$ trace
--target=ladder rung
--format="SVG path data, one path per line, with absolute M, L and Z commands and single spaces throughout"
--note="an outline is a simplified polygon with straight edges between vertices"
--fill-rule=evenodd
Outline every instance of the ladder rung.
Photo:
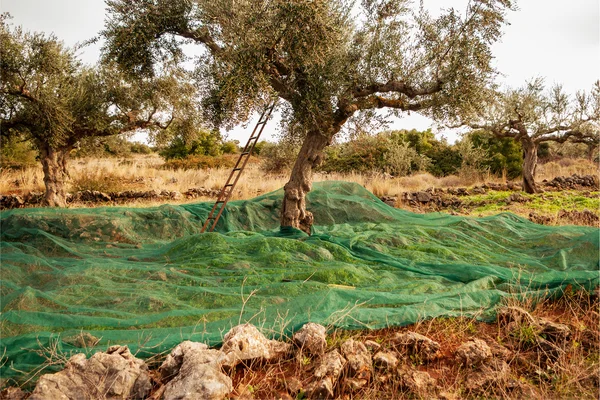
M 257 131 L 256 127 L 262 125 L 264 126 L 269 120 L 269 118 L 277 102 L 273 102 L 269 107 L 267 107 L 261 116 L 244 149 L 249 151 L 243 151 L 240 156 L 227 182 L 222 189 L 214 206 L 201 231 L 204 232 L 207 228 L 211 232 L 213 231 L 224 209 L 225 205 L 233 193 L 234 185 L 240 177 L 244 167 L 248 161 L 246 158 L 242 163 L 243 156 L 250 155 L 255 145 L 261 134 L 264 127 Z M 235 179 L 234 183 L 229 183 L 231 179 L 236 171 L 240 171 L 238 175 Z M 214 220 L 214 223 L 209 224 L 209 220 Z M 218 208 L 217 204 L 222 204 L 222 207 Z M 227 191 L 228 186 L 231 190 Z M 251 143 L 254 139 L 255 143 Z M 242 167 L 238 167 L 241 163 Z

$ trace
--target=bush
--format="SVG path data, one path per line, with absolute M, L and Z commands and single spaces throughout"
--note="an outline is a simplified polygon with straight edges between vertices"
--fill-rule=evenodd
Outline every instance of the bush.
M 4 137 L 1 138 L 0 149 L 0 166 L 4 168 L 22 168 L 35 165 L 38 153 L 33 144 L 29 141 L 21 139 L 15 136 L 8 139 Z
M 318 169 L 325 172 L 338 172 L 342 173 L 355 172 L 360 173 L 385 172 L 386 159 L 385 158 L 390 144 L 388 138 L 377 136 L 367 136 L 344 143 L 329 147 L 325 151 L 325 157 L 324 162 Z
M 221 152 L 224 154 L 234 154 L 238 151 L 238 147 L 239 141 L 235 140 L 237 141 L 228 141 L 223 143 L 221 147 Z
M 131 153 L 138 154 L 149 154 L 153 153 L 153 151 L 151 147 L 143 143 L 139 142 L 132 142 L 130 145 L 130 149 Z
M 384 167 L 387 173 L 397 176 L 405 176 L 414 171 L 421 171 L 426 170 L 431 163 L 431 160 L 426 156 L 418 153 L 416 149 L 410 146 L 410 143 L 406 142 L 391 142 L 388 150 L 384 156 L 385 165 Z
M 519 142 L 511 138 L 498 138 L 488 132 L 478 130 L 469 133 L 468 136 L 474 146 L 484 148 L 486 152 L 486 156 L 482 163 L 482 166 L 488 168 L 491 173 L 497 175 L 504 175 L 511 180 L 521 176 L 523 160 L 522 157 L 522 148 Z
M 274 173 L 281 173 L 290 170 L 293 166 L 299 151 L 299 147 L 282 140 L 280 143 L 260 142 L 265 144 L 262 144 L 260 149 L 261 167 L 265 172 Z
M 168 161 L 174 159 L 183 159 L 189 156 L 194 155 L 200 156 L 201 155 L 211 156 L 215 157 L 223 154 L 223 146 L 220 135 L 217 131 L 212 131 L 201 129 L 196 132 L 191 138 L 185 138 L 181 136 L 177 136 L 172 139 L 167 146 L 162 149 L 159 154 Z
M 441 142 L 431 148 L 427 154 L 431 162 L 427 167 L 427 172 L 428 172 L 437 177 L 442 177 L 457 174 L 462 164 L 462 158 L 459 152 L 455 148 Z

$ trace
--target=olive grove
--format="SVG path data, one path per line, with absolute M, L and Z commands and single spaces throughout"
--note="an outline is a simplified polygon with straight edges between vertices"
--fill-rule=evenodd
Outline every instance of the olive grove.
M 385 109 L 394 115 L 410 112 L 419 112 L 438 121 L 455 122 L 478 111 L 485 99 L 496 72 L 492 66 L 491 45 L 499 39 L 507 11 L 514 7 L 511 0 L 472 0 L 461 10 L 450 8 L 434 15 L 425 8 L 405 0 L 364 0 L 360 2 L 341 0 L 279 0 L 259 1 L 237 0 L 108 0 L 108 15 L 103 36 L 106 41 L 103 50 L 104 61 L 116 62 L 129 74 L 140 77 L 155 75 L 165 60 L 179 62 L 187 61 L 184 46 L 195 44 L 202 50 L 194 63 L 205 117 L 219 126 L 231 126 L 246 120 L 274 97 L 281 99 L 279 108 L 284 120 L 286 133 L 300 138 L 302 145 L 285 190 L 280 224 L 309 231 L 313 221 L 312 215 L 306 208 L 305 198 L 311 187 L 313 169 L 322 161 L 323 152 L 348 121 L 361 118 L 375 118 L 377 109 Z

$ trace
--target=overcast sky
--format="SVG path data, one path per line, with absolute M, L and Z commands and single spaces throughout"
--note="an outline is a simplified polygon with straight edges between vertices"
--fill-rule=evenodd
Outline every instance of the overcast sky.
M 499 79 L 503 84 L 516 87 L 521 85 L 528 79 L 538 76 L 545 77 L 548 84 L 561 83 L 569 93 L 579 90 L 589 90 L 595 80 L 600 79 L 600 0 L 521 0 L 518 4 L 520 10 L 510 13 L 508 20 L 511 24 L 505 27 L 503 38 L 493 46 L 496 67 L 505 75 Z M 22 25 L 25 30 L 53 33 L 70 46 L 94 37 L 103 26 L 105 11 L 104 0 L 0 0 L 1 11 L 11 13 L 13 25 Z M 430 121 L 417 115 L 412 115 L 394 123 L 393 128 L 426 129 L 431 125 Z M 424 0 L 425 5 L 433 10 L 448 6 L 464 7 L 468 0 Z M 86 48 L 81 54 L 82 61 L 93 64 L 98 60 L 100 44 Z M 239 127 L 229 134 L 231 138 L 245 141 L 248 133 Z

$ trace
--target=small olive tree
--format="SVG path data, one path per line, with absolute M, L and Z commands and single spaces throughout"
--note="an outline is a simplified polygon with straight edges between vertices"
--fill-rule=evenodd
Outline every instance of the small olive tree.
M 70 153 L 82 138 L 110 136 L 141 129 L 152 131 L 170 129 L 187 129 L 198 114 L 192 100 L 195 87 L 185 81 L 182 70 L 173 69 L 161 76 L 132 82 L 126 81 L 120 72 L 111 66 L 97 67 L 84 66 L 76 59 L 73 50 L 66 48 L 54 36 L 25 32 L 19 27 L 12 29 L 7 23 L 7 15 L 3 15 L 0 21 L 0 131 L 3 140 L 17 136 L 31 140 L 37 148 L 43 168 L 46 191 L 45 203 L 50 206 L 66 206 L 65 184 L 69 174 L 67 164 Z
M 229 125 L 244 121 L 274 96 L 284 100 L 280 105 L 288 133 L 301 138 L 302 145 L 285 189 L 280 225 L 309 230 L 314 219 L 306 209 L 306 195 L 311 189 L 312 171 L 321 162 L 324 150 L 348 121 L 354 118 L 374 116 L 377 109 L 388 109 L 393 114 L 419 112 L 438 120 L 454 121 L 478 108 L 494 75 L 490 46 L 499 38 L 506 11 L 512 7 L 512 0 L 472 0 L 463 12 L 450 8 L 434 18 L 424 7 L 413 7 L 408 0 L 276 0 L 265 2 L 245 0 L 107 0 L 109 15 L 103 35 L 105 39 L 104 58 L 118 62 L 126 70 L 138 76 L 151 75 L 162 60 L 184 60 L 182 45 L 190 43 L 201 45 L 204 52 L 197 58 L 197 73 L 203 80 L 204 110 L 215 123 Z
M 511 138 L 521 143 L 523 151 L 523 189 L 528 193 L 537 193 L 538 189 L 535 182 L 535 175 L 538 157 L 537 153 L 540 143 L 551 141 L 561 143 L 568 141 L 587 144 L 591 147 L 595 147 L 600 139 L 600 81 L 596 82 L 590 92 L 579 92 L 573 97 L 566 94 L 561 85 L 556 85 L 546 91 L 542 78 L 538 78 L 531 81 L 521 88 L 508 90 L 490 97 L 482 111 L 469 124 L 472 128 L 483 129 L 500 138 Z

